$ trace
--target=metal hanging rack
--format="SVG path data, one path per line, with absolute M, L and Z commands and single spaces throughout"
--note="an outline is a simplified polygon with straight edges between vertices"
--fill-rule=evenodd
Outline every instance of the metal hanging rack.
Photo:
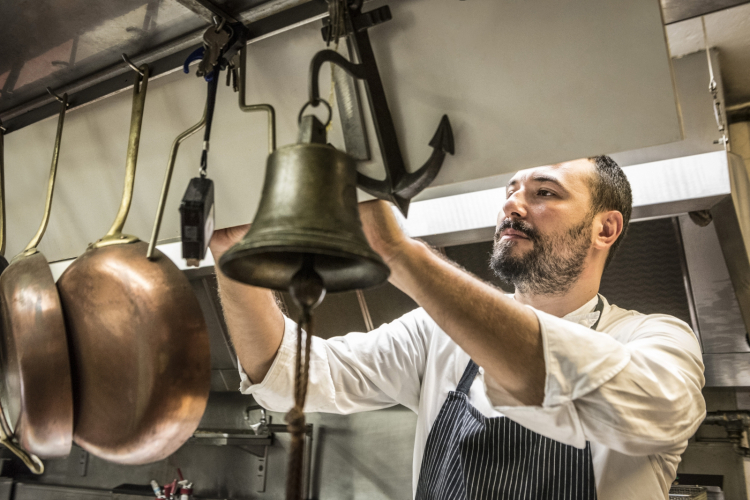
M 205 28 L 200 28 L 139 54 L 123 57 L 123 62 L 115 62 L 105 69 L 60 86 L 55 86 L 59 94 L 66 93 L 70 96 L 68 109 L 72 110 L 116 94 L 132 87 L 137 76 L 131 69 L 147 63 L 152 70 L 151 79 L 166 75 L 180 69 L 187 56 L 202 46 L 202 38 Z M 230 22 L 241 22 L 247 29 L 247 44 L 252 43 L 328 16 L 328 3 L 324 0 L 271 0 L 239 13 L 230 12 L 208 0 L 176 0 L 181 4 L 212 24 L 215 16 Z M 59 105 L 55 96 L 45 94 L 0 112 L 0 119 L 9 134 L 22 128 L 57 114 Z

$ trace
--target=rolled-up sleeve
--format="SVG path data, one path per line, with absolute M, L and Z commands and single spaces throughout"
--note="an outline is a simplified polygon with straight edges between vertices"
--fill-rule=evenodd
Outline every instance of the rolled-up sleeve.
M 415 411 L 418 407 L 420 390 L 429 339 L 433 324 L 422 309 L 417 309 L 368 333 L 356 332 L 326 340 L 313 336 L 310 360 L 309 382 L 305 408 L 306 412 L 323 412 L 344 414 L 377 409 L 401 404 Z M 262 382 L 253 385 L 240 365 L 241 393 L 252 394 L 258 403 L 271 411 L 288 411 L 293 405 L 294 367 L 297 338 L 297 324 L 286 317 L 283 340 L 271 367 Z
M 593 441 L 627 455 L 648 455 L 667 452 L 679 452 L 700 424 L 705 414 L 705 404 L 701 391 L 704 384 L 703 367 L 699 344 L 691 330 L 684 322 L 667 315 L 633 315 L 624 319 L 628 324 L 627 339 L 615 337 L 535 310 L 539 319 L 544 346 L 546 369 L 545 397 L 541 407 L 497 406 L 498 411 L 544 435 L 578 447 L 584 447 L 587 441 Z

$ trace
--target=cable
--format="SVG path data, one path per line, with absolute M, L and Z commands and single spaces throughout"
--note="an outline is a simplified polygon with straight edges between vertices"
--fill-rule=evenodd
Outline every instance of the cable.
M 214 78 L 208 82 L 206 108 L 206 122 L 204 134 L 203 149 L 201 157 L 200 170 L 200 176 L 205 178 L 207 176 L 208 160 L 208 155 L 212 122 L 214 113 L 218 84 L 218 67 L 214 67 Z

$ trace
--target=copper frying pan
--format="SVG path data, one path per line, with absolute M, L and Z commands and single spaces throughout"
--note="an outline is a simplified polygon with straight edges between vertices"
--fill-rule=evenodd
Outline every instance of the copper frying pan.
M 84 449 L 103 459 L 122 464 L 144 464 L 165 458 L 178 449 L 196 430 L 206 406 L 210 385 L 210 361 L 207 328 L 198 302 L 186 277 L 165 255 L 157 250 L 152 261 L 146 258 L 146 243 L 122 233 L 131 201 L 149 69 L 146 65 L 140 67 L 142 75 L 135 83 L 124 193 L 116 220 L 103 238 L 92 244 L 60 277 L 57 284 L 66 318 L 73 372 L 75 418 L 74 441 Z
M 12 430 L 6 419 L 6 413 L 0 408 L 0 443 L 17 455 L 27 466 L 34 474 L 43 474 L 44 468 L 43 464 L 39 458 L 33 455 L 28 453 L 17 445 L 17 441 L 13 439 Z M 4 256 L 5 250 L 5 220 L 4 197 L 4 138 L 5 128 L 0 125 L 0 272 L 2 272 L 8 267 L 8 263 Z M 7 346 L 3 346 L 1 359 L 3 360 L 4 368 L 7 366 L 6 359 Z M 2 391 L 6 392 L 5 386 Z M 3 372 L 8 372 L 5 368 Z
M 23 449 L 42 458 L 66 457 L 71 450 L 73 427 L 73 400 L 69 356 L 63 314 L 57 289 L 46 258 L 37 249 L 48 225 L 56 175 L 68 94 L 62 96 L 53 157 L 49 177 L 44 215 L 38 231 L 23 251 L 12 260 L 9 266 L 0 276 L 0 306 L 2 313 L 2 335 L 3 383 L 0 387 L 0 404 L 10 433 Z

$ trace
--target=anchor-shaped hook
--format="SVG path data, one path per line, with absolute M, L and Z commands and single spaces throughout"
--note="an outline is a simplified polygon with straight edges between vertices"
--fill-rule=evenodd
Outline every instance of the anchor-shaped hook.
M 393 202 L 406 217 L 410 200 L 433 181 L 442 166 L 446 153 L 454 154 L 454 143 L 452 129 L 447 115 L 443 116 L 436 132 L 429 144 L 433 149 L 433 153 L 424 165 L 414 172 L 410 173 L 406 171 L 394 125 L 367 31 L 371 27 L 391 19 L 390 9 L 386 6 L 364 13 L 360 12 L 362 2 L 355 2 L 350 5 L 347 28 L 356 55 L 360 63 L 354 64 L 333 50 L 322 50 L 313 57 L 310 68 L 310 80 L 309 93 L 310 103 L 316 104 L 320 102 L 320 97 L 318 77 L 322 65 L 327 62 L 337 65 L 352 77 L 364 81 L 370 108 L 380 147 L 386 174 L 386 180 L 376 180 L 359 173 L 357 179 L 359 188 L 376 197 Z

